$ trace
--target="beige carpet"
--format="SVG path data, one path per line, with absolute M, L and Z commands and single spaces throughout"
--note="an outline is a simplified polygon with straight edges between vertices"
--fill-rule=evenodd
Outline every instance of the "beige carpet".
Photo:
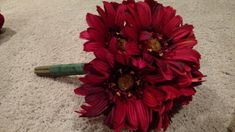
M 79 38 L 79 32 L 86 28 L 85 16 L 87 12 L 95 12 L 95 5 L 101 5 L 101 0 L 0 0 L 0 10 L 6 16 L 5 33 L 0 35 L 0 132 L 110 132 L 108 128 L 102 125 L 101 118 L 89 120 L 81 118 L 78 118 L 74 110 L 78 109 L 83 99 L 74 95 L 73 89 L 79 85 L 75 78 L 64 78 L 56 79 L 41 78 L 34 75 L 33 70 L 34 66 L 42 65 L 64 63 L 86 62 L 92 59 L 93 55 L 82 52 L 82 42 Z M 201 70 L 208 75 L 207 80 L 204 84 L 197 89 L 197 94 L 192 102 L 173 118 L 173 122 L 170 126 L 167 132 L 226 132 L 226 128 L 232 119 L 232 114 L 235 108 L 235 37 L 235 0 L 161 0 L 164 4 L 173 6 L 178 10 L 178 14 L 182 15 L 185 22 L 193 23 L 195 27 L 195 31 L 199 44 L 196 48 L 202 53 Z

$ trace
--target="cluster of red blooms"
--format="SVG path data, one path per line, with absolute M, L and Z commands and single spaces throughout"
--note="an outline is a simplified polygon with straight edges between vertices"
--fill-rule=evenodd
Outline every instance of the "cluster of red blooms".
M 0 30 L 1 30 L 4 23 L 4 17 L 0 12 Z
M 95 53 L 95 59 L 85 65 L 84 69 L 87 75 L 79 79 L 84 83 L 78 88 L 74 90 L 76 94 L 85 96 L 85 102 L 81 107 L 80 113 L 82 117 L 95 117 L 100 115 L 104 115 L 105 119 L 104 123 L 114 130 L 115 132 L 119 132 L 123 129 L 128 129 L 132 131 L 137 131 L 146 132 L 151 129 L 164 130 L 168 127 L 171 118 L 183 105 L 187 105 L 191 100 L 196 91 L 194 87 L 200 84 L 204 75 L 199 71 L 200 65 L 199 63 L 200 55 L 197 51 L 193 49 L 197 42 L 194 35 L 192 25 L 183 24 L 181 16 L 176 15 L 176 11 L 171 7 L 166 7 L 159 3 L 153 0 L 146 0 L 143 2 L 136 2 L 133 0 L 126 0 L 121 3 L 111 2 L 104 2 L 104 9 L 98 6 L 97 9 L 99 15 L 95 15 L 88 13 L 86 17 L 89 28 L 80 34 L 80 38 L 88 40 L 84 45 L 84 51 Z

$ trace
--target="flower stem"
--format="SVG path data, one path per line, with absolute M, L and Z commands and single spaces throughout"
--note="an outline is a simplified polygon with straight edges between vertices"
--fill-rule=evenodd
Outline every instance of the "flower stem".
M 79 63 L 77 64 L 61 64 L 57 65 L 41 66 L 37 67 L 34 69 L 34 73 L 39 76 L 52 77 L 66 76 L 73 75 L 82 75 L 86 73 L 84 72 L 83 68 L 85 64 L 86 63 Z

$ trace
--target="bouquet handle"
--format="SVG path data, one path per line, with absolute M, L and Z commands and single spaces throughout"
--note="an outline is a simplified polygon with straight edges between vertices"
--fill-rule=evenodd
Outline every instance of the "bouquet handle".
M 75 64 L 61 64 L 55 65 L 41 66 L 37 67 L 34 69 L 34 73 L 39 76 L 50 77 L 57 77 L 73 75 L 84 75 L 85 73 L 83 69 L 83 68 L 86 63 L 79 63 Z

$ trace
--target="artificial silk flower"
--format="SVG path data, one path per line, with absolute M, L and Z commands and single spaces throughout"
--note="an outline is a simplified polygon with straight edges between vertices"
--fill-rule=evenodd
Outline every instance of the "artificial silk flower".
M 123 128 L 128 130 L 146 132 L 151 129 L 162 130 L 166 130 L 171 120 L 171 117 L 192 100 L 192 96 L 196 93 L 195 86 L 200 85 L 204 76 L 199 70 L 200 66 L 199 60 L 201 55 L 192 47 L 197 44 L 194 34 L 192 25 L 183 24 L 181 17 L 177 15 L 175 10 L 171 7 L 166 7 L 153 0 L 146 0 L 143 2 L 136 2 L 133 0 L 128 0 L 121 3 L 108 2 L 104 2 L 104 11 L 101 7 L 97 6 L 97 10 L 100 15 L 87 14 L 87 22 L 90 28 L 80 33 L 81 38 L 88 40 L 84 45 L 84 50 L 95 54 L 95 59 L 85 65 L 84 70 L 87 74 L 79 79 L 84 83 L 79 88 L 75 89 L 75 93 L 79 95 L 85 96 L 85 103 L 81 106 L 81 110 L 77 111 L 83 117 L 95 117 L 101 115 L 105 115 L 104 123 L 116 132 L 120 132 Z
M 4 17 L 0 12 L 0 30 L 1 30 L 4 23 Z

